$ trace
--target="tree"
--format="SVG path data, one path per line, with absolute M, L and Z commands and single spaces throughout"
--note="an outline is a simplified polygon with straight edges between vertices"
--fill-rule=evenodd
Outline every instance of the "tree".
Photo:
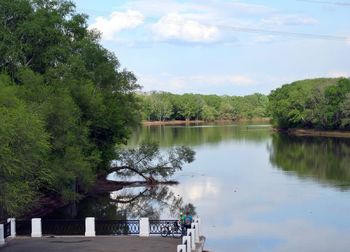
M 223 101 L 220 105 L 219 111 L 219 115 L 220 119 L 229 120 L 237 119 L 236 118 L 236 112 L 232 105 L 227 101 Z
M 43 161 L 41 170 L 46 172 L 42 177 L 51 179 L 33 188 L 32 197 L 26 197 L 34 202 L 41 196 L 53 197 L 64 201 L 77 200 L 88 191 L 96 179 L 96 175 L 105 172 L 109 169 L 109 163 L 115 156 L 114 149 L 116 144 L 126 143 L 132 127 L 138 124 L 140 117 L 139 111 L 140 103 L 134 92 L 139 88 L 135 75 L 127 70 L 121 70 L 117 57 L 99 44 L 99 34 L 95 31 L 89 31 L 85 15 L 76 13 L 74 3 L 66 0 L 2 0 L 0 10 L 0 72 L 4 74 L 0 79 L 7 86 L 0 86 L 0 95 L 3 102 L 0 107 L 7 124 L 16 128 L 16 122 L 25 125 L 34 132 L 34 126 L 47 141 L 47 146 L 42 145 L 36 153 L 36 158 Z M 31 185 L 36 180 L 29 176 L 21 176 L 15 172 L 15 177 L 11 178 Z M 23 155 L 19 148 L 25 143 L 27 135 L 19 133 L 17 146 L 11 146 Z M 29 208 L 29 204 L 22 203 L 13 207 L 10 213 L 17 213 Z M 11 152 L 3 152 L 4 159 L 0 159 L 0 167 L 5 170 L 11 169 L 10 164 L 2 162 Z M 35 174 L 31 165 L 23 167 L 23 174 Z M 0 131 L 0 139 L 6 139 L 6 135 L 13 131 L 9 125 L 8 131 Z M 17 202 L 16 195 L 7 193 L 8 202 Z M 21 114 L 26 121 L 16 121 L 12 118 L 19 118 Z
M 217 111 L 213 108 L 207 105 L 204 105 L 202 109 L 202 111 L 201 118 L 206 121 L 214 121 L 217 115 Z
M 140 95 L 142 101 L 143 113 L 143 118 L 149 120 L 204 120 L 209 121 L 219 119 L 232 119 L 264 117 L 270 115 L 267 111 L 268 100 L 267 96 L 258 93 L 251 95 L 241 97 L 239 96 L 223 96 L 211 95 L 189 94 L 177 95 L 164 92 L 152 92 Z
M 348 81 L 341 79 L 318 79 L 299 81 L 285 85 L 271 92 L 269 96 L 269 109 L 273 118 L 277 126 L 283 128 L 296 128 L 294 127 L 309 128 L 321 127 L 324 129 L 332 129 L 339 128 L 340 120 L 339 105 L 344 98 L 349 89 Z
M 31 113 L 21 101 L 14 96 L 15 88 L 0 82 L 0 161 L 0 219 L 21 214 L 23 214 L 27 207 L 34 205 L 36 198 L 46 191 L 53 187 L 53 172 L 47 162 L 49 147 L 48 135 L 45 131 L 43 121 L 36 115 Z
M 171 149 L 165 153 L 161 152 L 157 143 L 143 143 L 138 147 L 134 149 L 122 149 L 117 151 L 117 156 L 116 161 L 112 163 L 111 168 L 108 172 L 116 172 L 117 176 L 122 176 L 138 175 L 144 179 L 149 184 L 155 184 L 161 179 L 166 179 L 172 175 L 178 170 L 182 170 L 182 166 L 186 163 L 190 163 L 194 161 L 195 152 L 188 147 L 185 146 L 177 147 Z
M 343 101 L 340 105 L 341 119 L 341 127 L 344 129 L 350 129 L 350 93 L 347 93 Z
M 153 109 L 152 109 L 155 116 L 159 121 L 163 121 L 170 118 L 172 114 L 172 105 L 169 97 L 167 93 L 162 92 L 160 93 L 154 93 L 152 96 L 152 105 Z
M 187 120 L 189 120 L 193 119 L 198 120 L 201 114 L 203 106 L 204 106 L 204 102 L 200 95 L 188 94 L 183 94 L 180 99 L 181 101 L 179 105 L 180 105 L 180 112 L 183 117 Z

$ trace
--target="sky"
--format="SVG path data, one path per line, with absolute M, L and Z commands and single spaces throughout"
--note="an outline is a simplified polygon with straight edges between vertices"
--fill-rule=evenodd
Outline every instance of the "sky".
M 75 0 L 77 11 L 87 14 L 89 29 L 96 29 L 100 31 L 102 45 L 116 54 L 122 66 L 135 74 L 143 91 L 165 91 L 178 94 L 189 93 L 228 95 L 245 95 L 256 93 L 267 94 L 284 84 L 299 80 L 320 77 L 350 77 L 350 0 L 263 0 L 259 1 L 249 0 L 101 0 Z

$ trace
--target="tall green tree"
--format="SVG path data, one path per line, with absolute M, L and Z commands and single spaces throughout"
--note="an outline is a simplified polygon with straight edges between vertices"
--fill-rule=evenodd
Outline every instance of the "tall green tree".
M 0 219 L 9 214 L 16 215 L 24 213 L 25 209 L 24 207 L 34 203 L 39 195 L 45 191 L 52 189 L 54 172 L 48 164 L 47 154 L 49 153 L 49 137 L 44 128 L 44 123 L 38 115 L 31 113 L 24 103 L 15 96 L 16 88 L 0 81 L 0 161 Z
M 111 160 L 115 158 L 115 145 L 127 142 L 132 126 L 138 124 L 140 117 L 139 113 L 140 103 L 134 93 L 139 87 L 133 73 L 120 69 L 120 64 L 116 56 L 101 46 L 98 33 L 87 29 L 87 16 L 76 12 L 74 4 L 67 0 L 2 0 L 0 6 L 0 71 L 3 75 L 0 80 L 4 85 L 0 86 L 0 91 L 3 101 L 0 105 L 2 113 L 4 128 L 9 127 L 7 131 L 1 131 L 0 139 L 8 139 L 4 136 L 13 134 L 11 128 L 20 123 L 27 126 L 28 134 L 17 134 L 18 145 L 12 146 L 13 152 L 3 152 L 4 157 L 0 161 L 0 173 L 4 174 L 3 179 L 16 181 L 16 177 L 23 180 L 23 185 L 41 184 L 27 191 L 34 196 L 27 199 L 36 199 L 41 195 L 60 197 L 64 200 L 73 200 L 86 192 L 93 183 L 97 174 L 107 174 Z M 38 182 L 30 176 L 21 177 L 16 173 L 13 178 L 9 179 L 7 171 L 11 164 L 2 160 L 21 160 L 22 151 L 18 151 L 32 136 L 42 135 L 36 142 L 35 158 L 41 160 L 43 175 L 37 178 L 50 178 L 44 183 Z M 13 194 L 6 193 L 7 202 L 13 202 L 14 208 L 2 208 L 3 216 L 13 215 L 24 209 L 30 209 L 30 200 L 24 203 Z M 38 174 L 31 171 L 32 166 L 23 166 L 23 174 Z
M 350 91 L 350 83 L 349 79 L 340 78 L 334 79 L 324 79 L 317 79 L 300 81 L 285 85 L 271 92 L 269 96 L 269 109 L 277 126 L 283 128 L 310 128 L 333 129 L 343 129 L 342 122 L 346 122 L 346 99 L 347 95 Z

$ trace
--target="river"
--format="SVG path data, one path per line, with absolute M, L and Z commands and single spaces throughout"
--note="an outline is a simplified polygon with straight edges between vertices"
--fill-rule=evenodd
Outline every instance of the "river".
M 185 203 L 192 203 L 202 221 L 202 232 L 207 238 L 205 247 L 216 252 L 238 251 L 242 252 L 269 251 L 288 251 L 292 252 L 313 251 L 350 251 L 350 219 L 348 215 L 350 211 L 350 139 L 310 137 L 294 137 L 272 132 L 269 125 L 247 123 L 234 125 L 150 126 L 136 130 L 129 142 L 129 147 L 133 147 L 145 140 L 157 140 L 164 151 L 174 146 L 184 145 L 192 147 L 196 152 L 196 158 L 194 162 L 185 166 L 183 170 L 177 173 L 174 178 L 179 181 L 179 185 L 160 189 L 159 193 L 181 199 Z M 133 217 L 140 215 L 137 207 L 148 210 L 150 214 L 157 214 L 162 218 L 174 217 L 152 198 L 150 201 L 144 200 L 136 205 L 116 207 L 120 216 Z M 82 202 L 78 209 L 93 209 L 98 201 L 111 207 L 109 214 L 102 214 L 110 216 L 114 214 L 116 209 L 108 205 L 108 196 L 91 203 Z M 83 216 L 88 210 L 78 213 Z M 162 200 L 171 198 L 165 196 Z

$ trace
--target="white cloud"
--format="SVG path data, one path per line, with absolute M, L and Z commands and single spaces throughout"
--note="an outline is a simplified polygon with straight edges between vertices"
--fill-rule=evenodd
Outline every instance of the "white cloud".
M 287 15 L 276 15 L 266 18 L 265 17 L 262 21 L 263 24 L 270 25 L 275 25 L 279 26 L 288 25 L 313 25 L 318 23 L 318 21 L 316 19 L 309 17 L 301 15 L 293 14 L 289 14 Z
M 220 193 L 220 189 L 217 186 L 218 183 L 212 178 L 204 178 L 203 180 L 199 181 L 191 181 L 190 185 L 188 185 L 188 189 L 187 192 L 181 192 L 180 195 L 183 195 L 188 194 L 188 198 L 189 202 L 196 202 L 202 200 L 203 198 L 210 197 L 214 198 Z
M 142 24 L 144 20 L 144 16 L 140 12 L 132 10 L 129 10 L 125 12 L 120 12 L 116 11 L 111 14 L 109 18 L 97 17 L 95 21 L 89 28 L 92 29 L 96 29 L 102 32 L 102 38 L 105 40 L 117 40 L 116 34 L 123 30 L 127 29 L 131 29 L 136 27 Z
M 332 71 L 328 73 L 328 76 L 333 78 L 346 77 L 350 77 L 350 72 L 342 71 Z
M 350 36 L 348 37 L 347 37 L 346 41 L 349 46 L 350 44 Z
M 152 30 L 154 34 L 156 39 L 161 41 L 170 40 L 179 40 L 189 42 L 213 42 L 217 40 L 219 36 L 219 30 L 214 26 L 209 26 L 198 23 L 200 22 L 185 19 L 183 16 L 176 13 L 172 13 L 162 17 L 158 22 L 152 25 Z

